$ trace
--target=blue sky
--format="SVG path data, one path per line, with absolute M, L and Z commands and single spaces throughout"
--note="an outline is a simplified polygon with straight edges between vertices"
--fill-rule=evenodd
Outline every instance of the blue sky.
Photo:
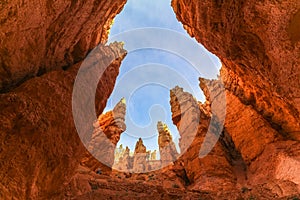
M 115 18 L 114 23 L 110 31 L 109 42 L 116 41 L 124 41 L 124 48 L 129 51 L 121 66 L 114 90 L 108 101 L 107 105 L 104 112 L 111 110 L 114 106 L 122 97 L 126 97 L 127 105 L 126 121 L 127 129 L 122 135 L 119 143 L 129 147 L 133 152 L 136 142 L 139 137 L 143 138 L 145 146 L 151 150 L 158 149 L 157 139 L 158 135 L 156 128 L 157 121 L 163 121 L 168 125 L 173 136 L 174 142 L 178 143 L 179 135 L 176 127 L 172 124 L 171 115 L 171 110 L 169 102 L 169 90 L 177 85 L 184 88 L 184 90 L 190 92 L 198 100 L 204 102 L 204 97 L 202 92 L 199 88 L 198 77 L 215 78 L 220 67 L 220 63 L 217 57 L 211 54 L 202 46 L 189 36 L 183 28 L 181 23 L 177 21 L 176 17 L 170 5 L 172 0 L 128 0 L 122 12 Z M 142 28 L 153 27 L 166 29 L 166 31 L 156 29 L 152 32 Z M 153 39 L 156 42 L 153 48 L 145 48 L 145 44 L 152 47 Z M 160 44 L 165 47 L 161 48 L 157 48 Z

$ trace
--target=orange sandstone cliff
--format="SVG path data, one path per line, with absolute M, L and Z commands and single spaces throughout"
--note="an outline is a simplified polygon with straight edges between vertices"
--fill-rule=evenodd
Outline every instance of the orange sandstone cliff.
M 95 99 L 88 100 L 96 103 L 94 115 L 100 116 L 113 89 L 125 51 L 120 43 L 105 45 L 112 20 L 122 9 L 127 0 L 88 1 L 34 1 L 0 1 L 0 199 L 174 199 L 299 199 L 300 189 L 300 47 L 300 4 L 298 0 L 283 1 L 265 0 L 261 1 L 207 0 L 172 0 L 172 6 L 177 17 L 189 34 L 221 59 L 222 67 L 219 80 L 208 80 L 200 78 L 200 86 L 206 97 L 206 102 L 197 102 L 192 96 L 178 87 L 171 90 L 170 99 L 173 123 L 177 126 L 180 136 L 180 155 L 175 150 L 169 133 L 158 127 L 162 135 L 160 145 L 162 149 L 167 143 L 171 145 L 162 155 L 168 160 L 178 157 L 176 161 L 158 171 L 141 174 L 122 173 L 113 170 L 108 173 L 98 174 L 94 171 L 102 165 L 88 154 L 77 133 L 72 115 L 72 91 L 77 72 L 89 52 L 96 47 L 97 60 L 90 63 L 90 66 L 104 71 L 104 75 L 98 82 Z M 97 140 L 97 128 L 102 127 L 103 132 L 113 144 L 110 149 L 105 149 L 109 155 L 108 163 L 113 164 L 113 152 L 121 134 L 125 129 L 124 118 L 117 122 L 111 117 L 112 112 L 124 116 L 124 106 L 100 117 L 99 124 L 94 127 L 92 122 L 83 129 L 87 132 L 83 140 L 90 142 L 90 148 L 96 147 L 92 140 Z M 220 136 L 212 150 L 208 155 L 202 158 L 199 153 L 207 133 L 211 133 L 209 137 Z M 136 152 L 141 154 L 131 162 L 145 163 L 147 153 L 140 141 Z M 220 121 L 224 115 L 220 101 L 226 104 L 224 126 L 220 131 Z M 224 84 L 225 102 L 218 90 L 220 83 Z M 145 166 L 140 164 L 138 170 L 143 171 Z M 122 124 L 117 129 L 113 122 Z

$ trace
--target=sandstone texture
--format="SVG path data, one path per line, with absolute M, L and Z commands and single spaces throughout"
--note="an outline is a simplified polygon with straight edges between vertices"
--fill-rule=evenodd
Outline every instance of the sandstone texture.
M 201 103 L 196 101 L 191 94 L 184 92 L 182 88 L 176 87 L 170 91 L 171 98 L 170 103 L 172 107 L 172 117 L 174 123 L 177 127 L 181 136 L 180 141 L 180 147 L 182 147 L 182 141 L 187 141 L 190 145 L 184 150 L 186 151 L 181 150 L 182 155 L 176 165 L 181 161 L 190 184 L 188 187 L 195 190 L 204 191 L 226 191 L 233 190 L 235 185 L 235 178 L 233 169 L 229 162 L 225 152 L 220 142 L 217 143 L 209 154 L 203 158 L 199 158 L 199 151 L 201 146 L 204 141 L 205 136 L 208 131 L 216 131 L 217 127 L 209 128 L 210 119 L 210 115 L 207 115 L 208 111 L 201 111 L 205 109 Z M 196 131 L 195 137 L 191 137 L 190 132 Z M 178 115 L 176 114 L 181 112 L 179 120 Z M 191 121 L 189 119 L 198 119 Z M 182 128 L 183 126 L 187 126 L 186 128 Z M 190 121 L 190 123 L 186 122 Z
M 156 157 L 156 152 L 147 151 L 142 139 L 138 140 L 133 155 L 128 148 L 121 149 L 116 158 L 116 146 L 122 133 L 126 129 L 125 120 L 126 107 L 122 99 L 113 110 L 105 114 L 101 114 L 112 91 L 122 62 L 126 54 L 122 44 L 117 42 L 105 45 L 113 19 L 122 9 L 127 0 L 48 1 L 12 1 L 2 0 L 0 4 L 0 199 L 291 199 L 295 200 L 300 198 L 300 50 L 300 0 L 285 1 L 265 0 L 260 1 L 208 0 L 172 0 L 172 6 L 177 18 L 191 36 L 220 58 L 223 63 L 218 80 L 199 79 L 199 85 L 206 97 L 206 102 L 198 102 L 193 96 L 177 86 L 170 91 L 170 102 L 172 119 L 180 134 L 179 146 L 180 155 L 177 151 L 170 132 L 163 123 L 158 123 L 160 161 Z M 102 73 L 95 92 L 91 89 L 89 79 L 80 84 L 78 98 L 82 97 L 78 104 L 74 104 L 72 93 L 77 73 L 85 63 L 84 77 L 94 78 Z M 199 153 L 202 148 L 209 150 L 211 145 L 213 149 L 205 156 Z M 106 158 L 101 164 L 96 157 Z M 95 93 L 95 98 L 88 98 L 91 92 Z M 80 118 L 75 120 L 74 113 Z M 94 56 L 87 56 L 91 51 Z M 77 121 L 83 122 L 78 126 Z M 83 134 L 78 135 L 79 129 Z
M 172 5 L 177 17 L 183 24 L 190 35 L 194 37 L 210 51 L 216 54 L 224 64 L 225 71 L 235 75 L 236 79 L 232 77 L 235 81 L 226 82 L 227 76 L 222 74 L 226 87 L 231 86 L 230 90 L 237 93 L 239 97 L 253 104 L 259 112 L 263 112 L 269 118 L 275 117 L 274 122 L 288 134 L 299 133 L 299 120 L 291 126 L 293 127 L 287 127 L 288 119 L 293 117 L 299 119 L 299 114 L 300 108 L 299 99 L 300 89 L 299 85 L 300 77 L 299 73 L 300 59 L 300 41 L 295 40 L 295 36 L 291 36 L 291 29 L 294 35 L 298 28 L 292 28 L 298 19 L 300 8 L 300 4 L 297 0 L 286 2 L 268 0 L 257 3 L 253 1 L 241 2 L 216 0 L 196 1 L 189 1 L 173 0 Z M 275 110 L 280 102 L 274 102 L 280 99 L 284 102 L 281 110 Z M 275 116 L 282 113 L 290 113 L 289 116 L 282 114 L 281 121 Z
M 215 0 L 191 1 L 173 0 L 172 5 L 177 17 L 189 34 L 221 59 L 222 65 L 219 82 L 224 85 L 226 98 L 226 115 L 223 134 L 220 141 L 226 148 L 229 156 L 229 160 L 236 174 L 245 174 L 245 180 L 237 175 L 237 187 L 247 184 L 243 188 L 251 187 L 258 194 L 259 189 L 254 187 L 259 185 L 260 189 L 270 191 L 260 198 L 278 198 L 300 193 L 298 181 L 299 174 L 297 164 L 299 160 L 299 147 L 300 120 L 299 111 L 300 77 L 299 72 L 300 56 L 299 26 L 294 24 L 299 22 L 300 5 L 298 1 L 273 1 L 269 0 L 257 2 L 251 1 L 229 1 Z M 200 79 L 200 86 L 206 95 L 209 106 L 215 102 L 222 102 L 218 93 L 213 93 L 216 81 Z
M 84 154 L 85 150 L 76 131 L 72 115 L 72 95 L 74 80 L 83 60 L 89 52 L 100 43 L 103 43 L 94 51 L 99 57 L 93 58 L 93 63 L 89 66 L 104 74 L 103 80 L 99 80 L 96 98 L 91 100 L 95 105 L 97 113 L 101 113 L 112 90 L 119 71 L 119 66 L 126 53 L 122 48 L 121 44 L 115 43 L 108 46 L 103 46 L 106 41 L 110 24 L 115 15 L 122 9 L 126 1 L 78 1 L 74 2 L 54 1 L 38 1 L 1 1 L 0 6 L 0 90 L 0 135 L 1 139 L 0 152 L 0 199 L 48 199 L 53 198 L 61 192 L 67 183 L 75 173 L 76 168 Z M 92 130 L 92 124 L 86 126 L 86 130 Z
M 179 155 L 176 148 L 175 144 L 173 141 L 172 136 L 169 129 L 168 129 L 167 125 L 159 121 L 157 124 L 157 129 L 159 134 L 158 138 L 158 142 L 160 155 L 160 159 L 162 163 L 163 166 L 173 163 L 178 157 Z
M 64 182 L 69 180 L 74 173 L 74 169 L 79 163 L 85 151 L 75 128 L 72 115 L 72 92 L 75 77 L 80 64 L 73 66 L 66 71 L 61 70 L 50 72 L 42 76 L 31 79 L 27 81 L 19 87 L 6 94 L 1 94 L 0 111 L 1 161 L 0 166 L 1 170 L 0 193 L 0 198 L 17 198 L 21 199 L 38 198 L 49 198 L 62 190 Z M 116 43 L 109 46 L 101 46 L 98 50 L 102 52 L 103 58 L 93 66 L 96 67 L 107 66 L 110 62 L 105 57 L 117 56 L 122 58 L 112 63 L 109 68 L 111 70 L 104 72 L 108 75 L 111 74 L 116 78 L 121 60 L 124 55 L 124 50 L 120 49 L 120 45 Z M 100 82 L 99 87 L 103 87 L 101 95 L 108 98 L 113 88 L 114 79 L 112 79 L 110 89 L 107 84 Z M 105 105 L 102 105 L 102 111 Z
M 127 0 L 107 1 L 90 0 L 86 1 L 43 1 L 39 0 L 27 1 L 5 1 L 0 2 L 0 91 L 8 91 L 12 88 L 33 77 L 41 75 L 52 70 L 61 69 L 65 69 L 82 60 L 86 57 L 87 53 L 100 43 L 106 43 L 107 38 L 111 23 L 116 14 L 120 12 Z
M 81 166 L 76 170 L 76 175 L 72 179 L 68 186 L 66 187 L 64 195 L 60 196 L 60 198 L 89 200 L 90 199 L 102 199 L 100 200 L 111 199 L 117 200 L 120 199 L 126 199 L 130 200 L 135 199 L 164 199 L 168 200 L 175 199 L 197 199 L 201 198 L 206 199 L 213 199 L 211 194 L 205 192 L 186 190 L 180 187 L 181 184 L 172 179 L 177 177 L 173 172 L 173 178 L 168 172 L 169 176 L 158 174 L 143 174 L 130 177 L 124 175 L 126 174 L 119 173 L 110 176 L 104 175 L 99 175 L 87 168 Z
M 96 170 L 99 168 L 101 168 L 103 172 L 105 168 L 108 172 L 113 165 L 116 146 L 120 138 L 120 136 L 126 129 L 125 121 L 126 107 L 125 100 L 122 99 L 114 108 L 113 110 L 99 116 L 97 120 L 94 124 L 94 130 L 90 142 L 88 142 L 86 147 L 88 151 L 85 158 L 81 161 L 82 165 L 89 167 L 92 170 Z
M 256 82 L 262 78 L 272 86 L 264 89 L 271 91 L 277 91 L 281 97 L 286 99 L 286 102 L 290 102 L 299 109 L 299 92 L 299 77 L 300 53 L 299 26 L 295 25 L 299 22 L 300 3 L 296 0 L 288 1 L 277 1 L 267 0 L 258 2 L 250 1 L 229 1 L 217 0 L 191 1 L 173 0 L 172 5 L 178 19 L 184 26 L 190 35 L 194 37 L 210 51 L 216 54 L 223 62 L 227 60 L 233 63 L 233 66 L 227 66 L 227 68 L 236 67 L 235 71 L 249 73 L 253 78 L 252 80 L 246 79 L 254 86 L 267 83 Z M 240 78 L 246 81 L 242 75 Z

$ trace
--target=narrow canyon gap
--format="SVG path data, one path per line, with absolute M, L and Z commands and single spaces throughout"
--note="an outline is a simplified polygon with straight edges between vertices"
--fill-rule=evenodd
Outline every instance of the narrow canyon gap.
M 146 48 L 129 51 L 121 66 L 120 72 L 113 92 L 109 99 L 105 111 L 111 110 L 114 106 L 121 98 L 125 97 L 127 105 L 127 111 L 125 119 L 127 127 L 125 132 L 121 136 L 119 144 L 127 145 L 132 151 L 136 142 L 141 136 L 148 150 L 158 150 L 158 133 L 156 127 L 158 121 L 164 121 L 168 125 L 177 145 L 177 149 L 179 150 L 178 142 L 180 137 L 177 129 L 173 124 L 171 117 L 170 96 L 169 94 L 171 89 L 178 85 L 191 93 L 200 101 L 205 101 L 205 98 L 199 86 L 198 77 L 216 78 L 219 72 L 219 68 L 221 64 L 217 57 L 207 51 L 202 45 L 198 45 L 196 41 L 190 37 L 177 20 L 175 15 L 170 5 L 171 1 L 142 1 L 130 0 L 119 15 L 115 19 L 110 31 L 109 41 L 120 41 L 124 42 L 124 48 L 128 47 L 130 49 L 148 40 L 152 39 L 147 32 L 147 28 L 156 28 L 157 42 L 164 39 L 165 35 L 159 29 L 169 29 L 171 35 L 180 34 L 190 40 L 195 42 L 195 46 L 179 47 L 176 40 L 170 41 L 169 51 L 164 50 L 162 45 L 161 49 L 157 48 Z M 180 48 L 189 52 L 200 59 L 188 59 L 171 51 L 175 48 Z M 137 29 L 141 30 L 145 29 L 145 33 L 138 33 Z M 164 12 L 164 16 L 159 15 Z M 135 38 L 134 42 L 131 38 Z

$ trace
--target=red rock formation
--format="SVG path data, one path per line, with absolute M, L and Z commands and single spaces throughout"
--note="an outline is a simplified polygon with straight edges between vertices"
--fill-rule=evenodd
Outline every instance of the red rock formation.
M 274 195 L 278 197 L 283 197 L 299 193 L 298 181 L 297 178 L 299 173 L 297 170 L 297 162 L 300 142 L 286 141 L 286 135 L 282 135 L 281 129 L 278 130 L 258 112 L 255 107 L 246 103 L 233 92 L 227 89 L 226 92 L 226 108 L 225 133 L 229 136 L 232 141 L 231 147 L 228 152 L 230 154 L 235 150 L 241 154 L 242 160 L 240 160 L 246 164 L 244 168 L 247 180 L 238 180 L 238 187 L 242 187 L 242 185 L 250 185 L 251 187 L 259 185 L 266 190 L 270 191 L 268 195 Z M 214 86 L 216 81 L 209 81 L 204 79 L 200 79 L 200 87 L 204 90 L 206 95 L 211 91 Z M 232 161 L 236 174 L 239 173 L 235 161 Z M 211 99 L 218 101 L 218 97 L 213 97 L 210 94 Z M 278 105 L 283 101 L 277 101 Z M 221 138 L 225 144 L 224 138 Z M 289 117 L 293 119 L 293 115 Z M 276 155 L 273 157 L 269 155 Z
M 114 157 L 116 145 L 120 139 L 120 135 L 126 130 L 125 120 L 126 108 L 125 100 L 123 99 L 117 103 L 113 110 L 99 116 L 98 120 L 94 124 L 94 131 L 91 140 L 88 144 L 88 150 L 89 152 L 83 160 L 82 163 L 83 165 L 88 167 L 92 170 L 97 170 L 95 169 L 100 168 L 109 172 L 114 162 Z
M 147 163 L 146 159 L 147 155 L 146 151 L 146 147 L 145 147 L 141 138 L 140 137 L 136 144 L 134 153 L 133 162 L 133 172 L 136 173 L 141 173 L 146 172 L 147 168 Z
M 81 143 L 74 125 L 72 114 L 72 92 L 75 77 L 80 64 L 78 64 L 65 71 L 60 70 L 48 73 L 40 77 L 34 78 L 29 80 L 16 89 L 6 94 L 1 94 L 0 109 L 0 134 L 1 140 L 0 169 L 0 196 L 5 199 L 10 198 L 28 199 L 31 198 L 42 198 L 47 199 L 60 192 L 64 187 L 63 183 L 69 180 L 74 173 L 74 169 L 78 165 L 85 150 Z M 117 43 L 109 46 L 102 46 L 98 49 L 101 53 L 102 59 L 99 60 L 98 67 L 106 67 L 110 62 L 111 64 L 104 74 L 117 76 L 120 63 L 124 55 L 124 49 L 123 51 Z M 110 80 L 110 85 L 101 82 L 98 86 L 102 88 L 101 96 L 108 98 L 112 90 L 115 79 Z M 121 57 L 111 63 L 109 57 Z M 104 104 L 98 108 L 104 109 Z
M 120 154 L 119 160 L 115 160 L 113 168 L 114 169 L 121 171 L 127 172 L 131 170 L 133 167 L 133 163 L 134 161 L 132 156 L 130 156 L 130 150 L 126 145 L 126 148 L 124 152 L 123 152 L 121 156 Z
M 78 1 L 74 2 L 52 1 L 43 2 L 38 0 L 32 1 L 4 1 L 0 3 L 0 91 L 8 93 L 0 95 L 0 138 L 2 142 L 0 146 L 0 199 L 7 199 L 15 198 L 20 199 L 46 199 L 53 198 L 63 190 L 65 181 L 69 181 L 85 150 L 77 134 L 72 117 L 72 90 L 77 71 L 88 52 L 100 43 L 105 44 L 110 23 L 115 16 L 122 8 L 126 1 Z M 125 52 L 120 44 L 115 43 L 109 46 L 100 45 L 95 51 L 99 54 L 93 65 L 104 72 L 103 80 L 99 80 L 98 89 L 96 93 L 96 102 L 97 112 L 102 112 L 109 96 L 112 91 L 121 61 L 125 57 Z M 89 131 L 92 127 L 92 123 L 86 125 Z
M 289 2 L 276 2 L 269 0 L 256 4 L 256 2 L 242 2 L 214 0 L 196 1 L 191 1 L 173 0 L 172 5 L 177 17 L 183 24 L 191 36 L 193 36 L 209 50 L 214 53 L 221 59 L 224 64 L 225 70 L 232 74 L 236 74 L 233 79 L 238 80 L 230 90 L 240 92 L 239 96 L 243 98 L 242 94 L 247 98 L 262 112 L 267 112 L 266 117 L 275 118 L 274 123 L 281 127 L 286 135 L 295 132 L 299 132 L 299 121 L 291 127 L 287 124 L 292 113 L 294 118 L 299 119 L 300 103 L 299 105 L 300 87 L 299 89 L 300 82 L 298 66 L 300 66 L 300 41 L 296 40 L 294 35 L 296 31 L 295 24 L 299 18 L 300 3 L 296 0 Z M 284 101 L 285 107 L 281 112 L 277 107 L 279 103 L 275 102 L 280 99 Z M 284 112 L 283 122 L 277 118 L 276 114 Z M 262 105 L 263 97 L 267 100 L 268 104 Z M 243 89 L 244 85 L 237 86 L 244 83 L 246 88 Z M 260 102 L 256 106 L 256 102 Z
M 161 162 L 160 160 L 156 160 L 156 149 L 152 154 L 151 151 L 147 151 L 145 147 L 141 138 L 140 137 L 136 144 L 134 153 L 131 156 L 130 150 L 127 146 L 124 152 L 123 150 L 123 153 L 117 153 L 119 157 L 119 159 L 115 159 L 114 166 L 113 164 L 113 168 L 116 171 L 128 173 L 138 173 L 136 174 L 142 173 L 146 173 L 150 171 L 154 171 L 160 169 L 161 167 Z M 119 151 L 120 149 L 116 150 Z
M 266 0 L 262 2 L 244 2 L 211 0 L 197 1 L 172 0 L 172 5 L 177 16 L 191 36 L 193 36 L 200 42 L 219 57 L 223 63 L 221 71 L 221 77 L 226 89 L 226 111 L 225 130 L 232 139 L 234 149 L 241 153 L 242 158 L 247 164 L 248 183 L 254 185 L 261 184 L 262 188 L 276 197 L 287 196 L 296 192 L 300 192 L 297 188 L 299 173 L 295 167 L 297 158 L 299 143 L 292 140 L 299 141 L 300 119 L 299 113 L 300 79 L 299 75 L 300 57 L 300 42 L 296 36 L 299 31 L 296 27 L 295 23 L 299 22 L 300 3 L 296 0 L 287 2 Z M 289 148 L 289 144 L 293 144 L 293 148 Z M 269 155 L 276 155 L 281 154 L 275 157 Z
M 208 111 L 203 112 L 204 106 L 196 101 L 193 96 L 177 86 L 177 87 L 171 90 L 170 93 L 171 100 L 170 101 L 172 113 L 172 118 L 174 123 L 178 128 L 180 135 L 181 135 L 180 142 L 187 141 L 183 144 L 190 144 L 186 147 L 186 151 L 182 151 L 182 155 L 176 164 L 180 164 L 182 160 L 187 177 L 191 183 L 190 188 L 195 190 L 216 191 L 223 191 L 233 190 L 235 185 L 235 177 L 233 174 L 233 169 L 229 162 L 225 150 L 219 141 L 217 143 L 209 154 L 203 158 L 199 157 L 200 148 L 204 141 L 205 137 L 208 131 L 214 132 L 218 129 L 218 125 L 209 128 L 210 119 L 210 115 L 207 115 Z M 193 138 L 189 136 L 196 130 L 196 134 Z M 182 113 L 179 119 L 178 113 Z M 180 128 L 185 124 L 186 128 Z M 183 147 L 181 143 L 179 147 Z M 192 119 L 198 119 L 196 120 L 190 120 Z
M 162 162 L 162 166 L 165 166 L 172 163 L 176 160 L 179 155 L 176 148 L 172 138 L 172 136 L 166 124 L 163 123 L 159 121 L 157 124 L 157 129 L 159 134 L 158 139 L 158 143 L 160 154 L 160 159 Z
M 81 1 L 48 1 L 34 0 L 25 2 L 13 1 L 1 1 L 0 7 L 0 91 L 9 91 L 11 87 L 16 86 L 32 77 L 39 76 L 49 71 L 65 68 L 69 67 L 85 58 L 88 52 L 100 43 L 105 44 L 107 38 L 111 23 L 116 14 L 120 12 L 127 0 L 107 1 L 99 1 L 95 0 Z
M 136 144 L 134 152 L 134 154 L 142 153 L 146 153 L 146 148 L 143 143 L 143 141 L 140 137 Z
M 291 195 L 295 195 L 300 193 L 300 170 L 299 166 L 300 162 L 300 146 L 299 142 L 293 141 L 279 141 L 266 146 L 262 154 L 250 165 L 248 175 L 251 185 L 255 185 L 262 184 L 266 188 L 271 191 L 278 196 L 283 197 Z
M 244 160 L 249 163 L 262 153 L 263 150 L 266 145 L 276 140 L 279 135 L 269 124 L 265 122 L 264 118 L 255 111 L 252 106 L 248 106 L 242 103 L 239 98 L 230 92 L 226 90 L 226 113 L 225 126 L 226 130 L 230 135 L 237 149 L 241 154 Z M 216 82 L 220 81 L 212 81 L 201 78 L 200 81 L 200 86 L 204 93 L 207 97 L 207 101 L 218 102 L 222 101 L 218 95 L 212 92 L 216 86 Z
M 128 200 L 151 199 L 197 199 L 201 198 L 208 199 L 212 199 L 212 195 L 205 192 L 200 192 L 188 190 L 184 190 L 177 181 L 173 180 L 174 177 L 170 176 L 170 173 L 162 175 L 152 174 L 142 174 L 126 178 L 123 174 L 117 174 L 114 176 L 99 175 L 87 168 L 80 167 L 76 170 L 76 174 L 66 188 L 64 196 L 60 198 L 89 200 L 96 199 L 124 199 Z M 164 181 L 161 181 L 162 176 Z
M 212 105 L 216 102 L 222 102 L 222 98 L 212 92 L 216 83 L 201 79 L 200 86 L 206 94 L 208 102 L 200 104 L 178 87 L 171 91 L 171 101 L 173 122 L 177 125 L 181 136 L 180 145 L 182 156 L 171 168 L 167 168 L 151 177 L 145 175 L 137 176 L 140 180 L 120 180 L 106 176 L 100 177 L 82 166 L 76 170 L 85 150 L 77 135 L 72 116 L 72 89 L 77 71 L 88 52 L 98 44 L 106 42 L 107 34 L 112 19 L 122 8 L 126 1 L 75 1 L 69 2 L 32 0 L 34 1 L 1 1 L 0 9 L 0 92 L 7 92 L 0 95 L 0 199 L 63 199 L 67 198 L 86 199 L 99 197 L 120 199 L 127 195 L 129 199 L 140 199 L 152 195 L 149 199 L 196 198 L 219 198 L 274 199 L 299 193 L 299 145 L 300 79 L 299 75 L 300 57 L 300 39 L 299 35 L 300 11 L 300 4 L 298 0 L 284 1 L 265 0 L 261 1 L 208 0 L 172 1 L 172 5 L 177 16 L 189 33 L 221 59 L 223 64 L 221 75 L 226 91 L 226 112 L 225 128 L 219 142 L 205 158 L 199 158 L 199 150 L 207 132 L 217 132 L 219 121 L 215 121 Z M 104 77 L 99 81 L 96 98 L 88 100 L 96 104 L 96 111 L 98 115 L 102 112 L 108 97 L 112 90 L 124 52 L 118 43 L 107 46 L 100 46 L 97 50 L 99 58 L 95 65 L 104 71 Z M 135 159 L 137 170 L 145 170 L 144 159 L 145 150 L 141 144 L 137 151 L 143 152 L 140 160 Z M 92 132 L 92 122 L 83 127 L 86 133 L 82 140 L 90 141 Z M 187 189 L 178 180 L 177 174 L 186 179 Z M 106 132 L 115 145 L 118 139 L 118 134 L 110 135 Z M 211 191 L 203 194 L 202 189 Z M 248 180 L 242 180 L 245 173 Z M 151 181 L 157 176 L 157 180 Z M 149 181 L 152 185 L 144 182 Z
M 123 144 L 120 144 L 119 147 L 118 146 L 115 150 L 115 154 L 114 158 L 116 163 L 116 161 L 118 162 L 127 152 L 127 150 L 129 155 L 129 151 L 130 151 L 127 145 L 125 149 L 124 150 Z
M 181 136 L 179 140 L 179 145 L 181 153 L 185 152 L 195 137 L 196 136 L 200 118 L 199 119 L 200 113 L 197 103 L 192 95 L 188 93 L 184 93 L 182 88 L 181 88 L 177 86 L 178 87 L 176 87 L 170 91 L 170 101 L 172 116 L 173 123 L 176 125 L 179 131 L 180 136 Z M 187 130 L 187 129 L 192 131 L 184 131 Z M 188 111 L 192 110 L 192 112 Z

